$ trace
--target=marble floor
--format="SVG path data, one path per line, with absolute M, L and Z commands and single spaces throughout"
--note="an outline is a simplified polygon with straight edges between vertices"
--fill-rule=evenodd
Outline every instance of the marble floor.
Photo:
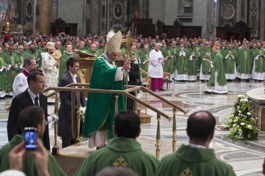
M 226 162 L 232 165 L 237 175 L 244 176 L 262 176 L 262 166 L 265 155 L 265 135 L 260 133 L 258 141 L 245 141 L 241 142 L 237 141 L 233 141 L 228 138 L 228 131 L 225 127 L 224 120 L 232 111 L 233 105 L 237 95 L 240 94 L 246 94 L 247 91 L 253 88 L 263 87 L 263 83 L 250 81 L 252 82 L 228 82 L 227 86 L 229 91 L 227 95 L 205 94 L 202 92 L 207 82 L 173 82 L 169 84 L 168 90 L 159 92 L 155 92 L 182 108 L 188 111 L 186 115 L 177 110 L 177 147 L 183 143 L 188 143 L 188 138 L 185 131 L 186 127 L 186 120 L 189 114 L 198 110 L 208 110 L 213 113 L 218 120 L 218 123 L 216 127 L 215 137 L 210 146 L 215 149 L 217 157 Z M 154 155 L 156 151 L 155 145 L 156 129 L 157 124 L 156 115 L 153 111 L 147 109 L 147 114 L 152 115 L 151 123 L 142 124 L 142 130 L 141 135 L 138 139 L 146 151 Z M 162 117 L 161 122 L 161 147 L 160 158 L 167 154 L 172 152 L 172 122 Z M 5 100 L 0 100 L 0 147 L 7 142 L 6 131 L 6 124 L 8 112 L 6 112 L 5 107 L 9 105 L 12 99 L 7 99 Z M 142 99 L 171 117 L 173 115 L 171 107 L 152 96 L 148 95 L 146 100 L 143 95 Z M 50 129 L 51 141 L 53 138 L 53 130 L 51 125 Z M 51 113 L 53 109 L 53 105 L 49 105 L 49 110 Z M 146 112 L 143 108 L 141 112 Z

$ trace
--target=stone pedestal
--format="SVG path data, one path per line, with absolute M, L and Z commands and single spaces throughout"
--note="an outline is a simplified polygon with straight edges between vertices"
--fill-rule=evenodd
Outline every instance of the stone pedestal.
M 247 96 L 251 99 L 252 103 L 252 113 L 253 117 L 257 119 L 257 126 L 259 130 L 264 132 L 265 130 L 265 92 L 263 87 L 261 88 L 256 88 L 252 89 L 247 92 Z

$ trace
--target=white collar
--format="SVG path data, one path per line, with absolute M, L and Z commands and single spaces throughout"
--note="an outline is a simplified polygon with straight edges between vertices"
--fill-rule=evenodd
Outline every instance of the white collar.
M 30 96 L 30 97 L 34 103 L 35 98 L 40 95 L 35 95 L 30 89 L 29 87 L 27 90 Z
M 69 72 L 72 78 L 76 78 L 78 76 L 76 74 L 72 74 L 69 70 Z
M 188 145 L 194 148 L 202 148 L 206 149 L 206 147 L 201 145 L 193 144 L 189 143 Z

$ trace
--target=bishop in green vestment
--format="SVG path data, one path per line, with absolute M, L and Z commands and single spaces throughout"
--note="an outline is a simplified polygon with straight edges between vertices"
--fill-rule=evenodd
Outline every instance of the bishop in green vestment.
M 4 171 L 9 169 L 9 162 L 8 155 L 10 151 L 24 140 L 22 135 L 18 134 L 14 136 L 10 142 L 3 146 L 1 150 L 0 151 L 0 172 Z M 65 174 L 61 168 L 51 154 L 47 150 L 48 158 L 48 168 L 50 175 L 62 176 L 66 175 Z M 37 174 L 35 167 L 35 161 L 32 155 L 27 155 L 23 163 L 23 172 L 28 176 L 36 176 Z
M 4 98 L 6 94 L 5 95 L 6 85 L 6 73 L 5 75 L 6 70 L 5 66 L 6 66 L 4 57 L 2 53 L 2 48 L 0 48 L 0 98 Z
M 34 128 L 36 131 L 36 136 L 41 143 L 41 137 L 43 137 L 46 128 L 44 114 L 45 114 L 44 110 L 40 107 L 35 105 L 31 106 L 26 107 L 20 112 L 18 120 L 19 127 L 23 135 L 24 133 L 24 129 L 27 128 Z M 0 172 L 9 169 L 9 152 L 15 147 L 20 144 L 24 141 L 24 137 L 20 134 L 15 134 L 17 135 L 13 136 L 9 143 L 6 144 L 1 148 L 0 153 Z M 38 145 L 36 151 L 26 152 L 25 158 L 23 158 L 23 172 L 28 176 L 34 176 L 38 175 L 36 170 L 34 157 L 31 155 L 35 152 L 39 152 L 39 147 Z M 61 168 L 51 154 L 47 151 L 46 150 L 48 157 L 48 170 L 51 176 L 52 175 L 57 176 L 61 176 L 65 175 Z
M 164 66 L 164 71 L 166 72 L 170 72 L 168 73 L 173 74 L 175 71 L 175 64 L 177 56 L 178 51 L 179 53 L 179 49 L 176 45 L 176 41 L 174 41 L 176 40 L 172 41 L 172 44 L 168 51 L 167 49 L 167 51 L 165 55 L 164 53 L 163 55 L 166 59 Z
M 212 67 L 211 72 L 210 79 L 208 80 L 206 88 L 204 90 L 205 93 L 210 93 L 223 94 L 227 94 L 228 92 L 226 84 L 227 84 L 226 78 L 225 75 L 224 65 L 223 61 L 223 57 L 219 49 L 220 46 L 219 45 L 215 45 L 213 48 L 214 52 L 216 53 L 214 57 L 213 61 L 211 64 Z
M 82 131 L 82 136 L 86 137 L 90 136 L 89 145 L 90 148 L 95 147 L 93 146 L 100 147 L 106 145 L 108 138 L 112 138 L 113 134 L 112 129 L 114 120 L 115 110 L 115 94 L 105 93 L 88 93 L 88 97 L 85 115 Z M 124 88 L 123 73 L 125 69 L 129 68 L 130 65 L 129 61 L 124 63 L 124 67 L 117 67 L 114 62 L 117 58 L 121 56 L 121 52 L 120 47 L 122 40 L 122 36 L 121 32 L 117 32 L 107 43 L 107 49 L 105 54 L 95 60 L 92 71 L 91 77 L 90 88 L 95 89 L 123 90 Z M 118 111 L 125 109 L 124 103 L 125 97 L 119 94 L 118 101 Z
M 59 69 L 59 73 L 58 80 L 60 80 L 65 72 L 67 71 L 66 64 L 69 58 L 74 57 L 74 55 L 72 49 L 72 45 L 68 44 L 67 46 L 66 44 L 66 49 L 64 53 L 62 55 L 60 60 Z
M 114 128 L 115 138 L 112 139 L 106 147 L 96 151 L 91 154 L 82 164 L 75 174 L 77 176 L 94 176 L 105 167 L 127 167 L 131 169 L 135 172 L 140 176 L 153 176 L 158 165 L 159 161 L 153 156 L 149 154 L 142 150 L 141 144 L 135 140 L 140 134 L 140 119 L 134 112 L 130 111 L 122 111 L 115 116 Z
M 232 47 L 232 44 L 229 44 L 228 47 L 228 49 L 225 49 L 223 53 L 224 60 L 224 64 L 225 74 L 227 80 L 234 80 L 236 77 L 236 62 L 237 58 L 236 60 L 237 55 L 235 51 Z
M 252 71 L 251 78 L 255 80 L 264 80 L 265 76 L 265 61 L 264 63 L 265 55 L 264 48 L 262 48 L 260 43 L 258 43 L 258 49 L 253 52 L 252 56 L 254 60 L 253 61 L 253 66 Z
M 250 79 L 252 64 L 251 52 L 250 51 L 247 47 L 248 47 L 246 43 L 243 43 L 241 49 L 239 49 L 238 54 L 238 58 L 237 62 L 238 68 L 238 78 L 246 80 L 246 79 Z
M 198 111 L 191 114 L 188 118 L 187 123 L 187 127 L 186 131 L 189 138 L 189 145 L 182 144 L 177 151 L 171 154 L 166 155 L 161 161 L 158 167 L 156 172 L 156 176 L 182 176 L 186 175 L 193 176 L 235 176 L 235 174 L 232 167 L 224 162 L 216 158 L 214 150 L 209 148 L 209 145 L 212 140 L 214 136 L 214 131 L 216 123 L 215 117 L 211 113 L 207 111 Z

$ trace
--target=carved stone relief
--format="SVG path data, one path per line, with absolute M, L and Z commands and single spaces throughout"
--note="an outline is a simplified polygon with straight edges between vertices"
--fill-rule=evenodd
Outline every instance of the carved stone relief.
M 24 28 L 24 30 L 29 32 L 32 31 L 33 24 L 34 10 L 34 4 L 33 0 L 26 0 L 24 5 L 24 9 L 25 19 L 24 24 L 25 24 L 23 28 Z
M 260 9 L 259 0 L 250 0 L 249 5 L 249 27 L 251 27 L 251 38 L 258 38 L 259 36 L 259 27 L 260 21 L 259 23 L 260 17 Z
M 235 23 L 236 17 L 235 19 L 236 9 L 235 11 L 236 7 L 236 1 L 228 0 L 221 0 L 220 5 L 220 15 L 221 13 L 220 18 L 220 23 L 219 23 L 221 27 L 233 27 Z
M 119 31 L 123 31 L 125 27 L 124 25 L 126 21 L 126 11 L 125 13 L 126 7 L 126 2 L 122 0 L 112 0 L 109 5 L 109 20 L 110 24 L 109 25 L 110 29 L 114 29 L 116 31 L 121 30 Z

